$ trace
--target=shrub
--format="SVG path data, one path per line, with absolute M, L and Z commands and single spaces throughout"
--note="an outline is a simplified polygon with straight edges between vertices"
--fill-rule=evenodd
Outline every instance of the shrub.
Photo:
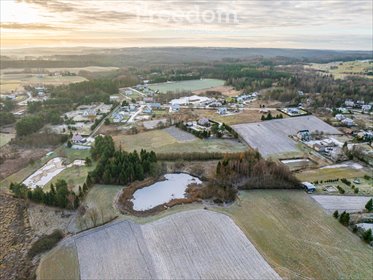
M 359 188 L 355 188 L 354 191 L 355 195 L 356 194 L 359 192 Z
M 337 219 L 339 217 L 339 213 L 337 209 L 333 214 L 333 216 Z
M 338 185 L 337 188 L 340 194 L 344 194 L 345 192 L 345 190 L 341 187 Z
M 345 210 L 340 216 L 339 219 L 340 223 L 345 226 L 348 226 L 350 219 L 350 217 L 349 212 L 348 214 Z
M 352 230 L 354 232 L 352 233 L 357 233 L 358 229 L 358 228 L 355 224 Z
M 49 250 L 53 248 L 64 236 L 63 232 L 60 230 L 55 230 L 54 232 L 49 235 L 45 235 L 43 236 L 35 242 L 33 243 L 28 253 L 29 257 L 31 257 L 32 258 L 41 253 Z
M 369 242 L 373 241 L 372 231 L 373 230 L 369 229 L 365 231 L 362 235 L 364 241 L 368 243 L 371 243 Z

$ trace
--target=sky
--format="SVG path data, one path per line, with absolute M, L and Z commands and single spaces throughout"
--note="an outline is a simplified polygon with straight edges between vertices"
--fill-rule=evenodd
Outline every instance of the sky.
M 74 47 L 79 46 L 112 48 L 123 47 L 193 46 L 200 47 L 240 47 L 328 49 L 349 50 L 373 50 L 373 0 L 356 0 L 322 1 L 310 0 L 304 1 L 294 0 L 282 1 L 260 0 L 231 1 L 219 0 L 215 1 L 185 0 L 139 0 L 91 1 L 73 0 L 0 0 L 1 6 L 0 28 L 1 36 L 0 48 L 49 47 Z

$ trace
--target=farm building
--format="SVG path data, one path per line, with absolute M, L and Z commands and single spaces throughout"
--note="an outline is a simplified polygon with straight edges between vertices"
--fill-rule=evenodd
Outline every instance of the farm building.
M 303 186 L 307 193 L 312 193 L 316 191 L 316 187 L 312 184 L 308 182 L 303 182 L 303 184 L 302 182 Z

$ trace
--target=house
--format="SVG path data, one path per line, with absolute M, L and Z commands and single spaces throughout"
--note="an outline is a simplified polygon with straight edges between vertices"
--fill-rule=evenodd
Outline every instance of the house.
M 178 104 L 171 104 L 171 108 L 170 106 L 171 112 L 179 112 L 180 110 L 180 105 Z
M 335 117 L 336 120 L 341 121 L 347 118 L 342 114 L 336 114 Z
M 218 108 L 217 112 L 219 113 L 217 114 L 223 115 L 227 114 L 227 108 L 225 107 L 220 107 L 221 108 Z
M 151 103 L 154 102 L 154 98 L 152 97 L 145 97 L 144 96 L 143 101 L 147 103 Z
M 127 89 L 124 91 L 125 95 L 132 95 L 133 92 L 131 91 L 133 90 Z
M 114 102 L 119 101 L 119 96 L 117 95 L 112 95 L 109 97 L 110 101 L 110 102 Z
M 136 105 L 134 104 L 130 104 L 129 106 L 129 110 L 132 112 L 136 111 L 137 109 Z
M 368 104 L 364 105 L 362 105 L 362 108 L 363 112 L 368 112 L 372 109 L 372 105 Z
M 348 114 L 349 112 L 349 110 L 348 109 L 343 107 L 339 107 L 338 109 L 337 107 L 337 111 L 343 114 Z
M 143 113 L 148 114 L 152 114 L 153 110 L 152 110 L 151 106 L 148 105 L 143 108 Z
M 211 102 L 208 106 L 209 107 L 218 107 L 222 106 L 222 103 L 217 101 L 213 101 L 215 102 Z
M 79 134 L 75 134 L 75 136 L 74 134 L 71 140 L 72 140 L 72 143 L 77 144 L 81 144 L 86 142 L 86 139 Z
M 288 111 L 289 114 L 294 115 L 299 114 L 299 109 L 297 108 L 289 108 Z
M 297 137 L 302 141 L 310 141 L 311 139 L 311 135 L 309 131 L 310 130 L 301 130 L 297 132 Z
M 349 127 L 350 127 L 355 125 L 353 120 L 349 118 L 346 118 L 341 121 L 344 125 L 345 125 Z
M 353 106 L 354 108 L 355 102 L 351 100 L 346 100 L 345 102 L 345 106 L 348 107 L 352 108 Z
M 312 193 L 316 191 L 316 187 L 312 184 L 308 182 L 302 182 L 302 184 L 307 193 Z
M 210 123 L 208 118 L 202 118 L 200 119 L 199 119 L 197 123 L 198 123 L 198 125 L 207 127 L 210 126 Z
M 313 145 L 313 149 L 318 152 L 325 152 L 325 148 L 324 146 L 317 143 Z
M 241 103 L 249 99 L 251 99 L 251 95 L 240 95 L 242 96 L 238 96 L 236 99 L 237 102 Z
M 159 103 L 150 103 L 146 105 L 150 106 L 154 111 L 154 109 L 157 110 L 161 109 L 161 104 Z

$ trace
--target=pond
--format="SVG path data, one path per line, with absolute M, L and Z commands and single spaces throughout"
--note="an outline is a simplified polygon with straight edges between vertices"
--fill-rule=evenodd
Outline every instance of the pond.
M 137 190 L 133 195 L 134 198 L 131 200 L 133 203 L 133 209 L 137 211 L 142 211 L 147 210 L 167 202 L 171 201 L 172 199 L 185 198 L 185 192 L 188 185 L 194 183 L 199 184 L 203 183 L 199 179 L 188 174 L 182 173 L 177 174 L 168 174 L 164 175 L 165 179 L 166 180 L 157 182 L 147 187 Z

